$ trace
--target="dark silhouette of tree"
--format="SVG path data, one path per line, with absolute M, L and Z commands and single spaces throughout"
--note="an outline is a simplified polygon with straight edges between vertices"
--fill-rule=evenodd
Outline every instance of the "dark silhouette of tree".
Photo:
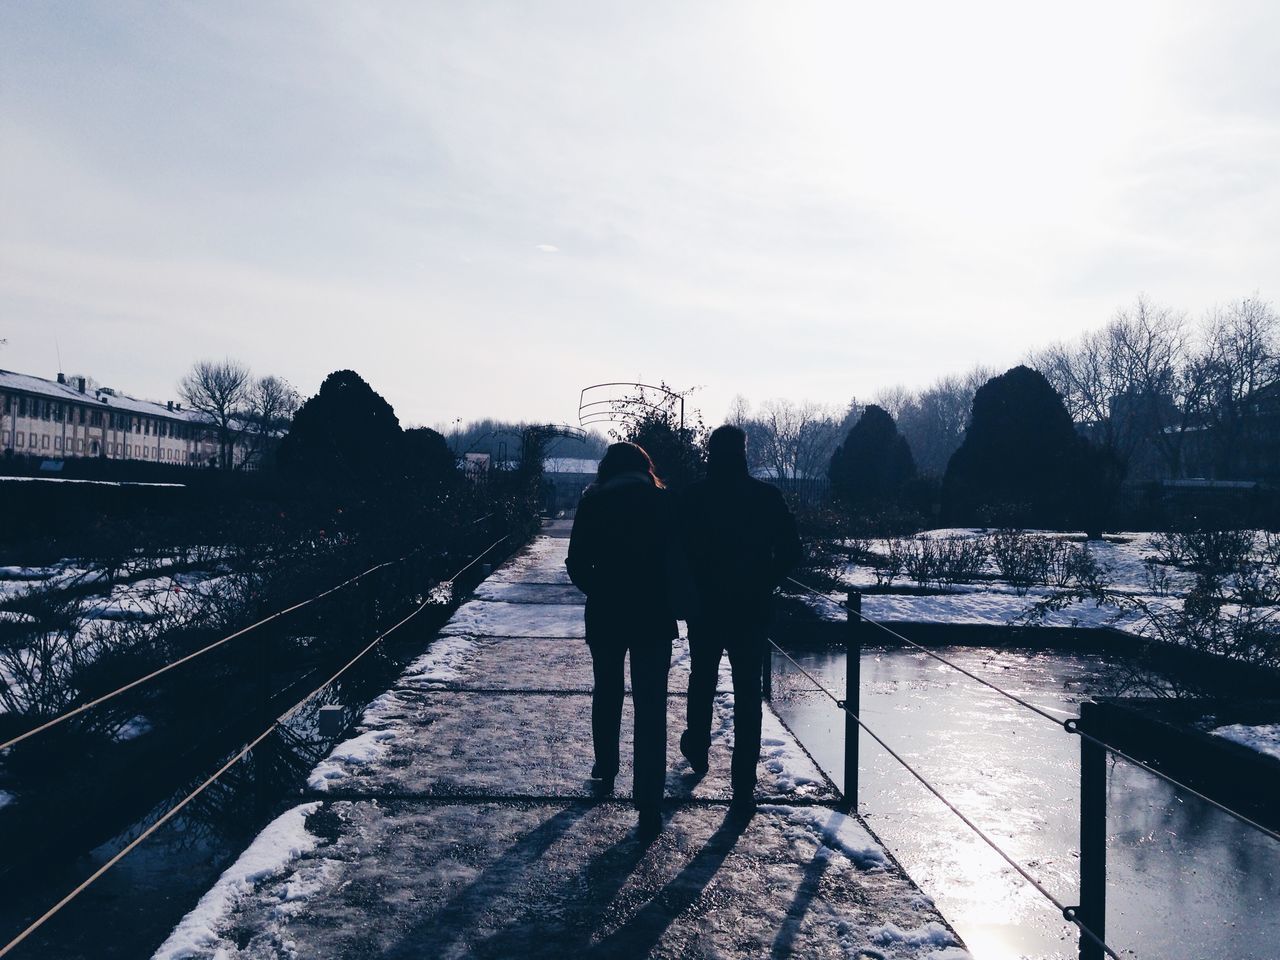
M 988 381 L 977 391 L 964 441 L 949 462 L 942 489 L 943 518 L 945 522 L 1028 525 L 1055 529 L 1082 523 L 1093 533 L 1107 511 L 1110 485 L 1107 474 L 1106 457 L 1077 432 L 1061 397 L 1042 374 L 1020 365 Z
M 314 482 L 341 485 L 370 483 L 403 474 L 404 434 L 392 406 L 353 371 L 341 370 L 330 374 L 322 384 L 317 394 L 306 401 L 295 415 L 288 434 L 283 438 L 277 452 L 277 461 L 282 474 L 296 482 Z
M 906 484 L 915 477 L 916 469 L 909 446 L 899 433 L 892 417 L 882 407 L 873 404 L 865 407 L 861 415 L 832 455 L 828 470 L 833 492 L 838 499 L 851 506 L 897 503 Z
M 455 457 L 444 436 L 435 430 L 427 427 L 418 427 L 405 430 L 402 439 L 403 461 L 406 474 L 412 478 L 435 484 L 448 482 L 459 477 Z
M 705 461 L 703 445 L 699 440 L 701 424 L 695 428 L 681 428 L 678 422 L 664 412 L 653 411 L 646 414 L 631 422 L 625 432 L 625 439 L 640 445 L 650 455 L 659 476 L 668 486 L 679 488 L 692 482 L 701 475 Z

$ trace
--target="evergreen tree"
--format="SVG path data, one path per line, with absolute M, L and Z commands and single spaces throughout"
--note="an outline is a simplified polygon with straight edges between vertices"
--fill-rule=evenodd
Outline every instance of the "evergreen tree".
M 836 497 L 849 505 L 863 506 L 898 502 L 906 484 L 915 477 L 916 468 L 909 446 L 899 433 L 892 417 L 881 407 L 873 404 L 867 406 L 831 458 L 828 474 Z
M 1108 487 L 1104 458 L 1077 432 L 1061 398 L 1043 375 L 1023 365 L 989 380 L 975 393 L 972 415 L 962 443 L 948 464 L 942 491 L 943 519 L 952 523 L 1012 524 L 1056 528 L 1082 524 L 1093 530 L 1100 522 Z
M 321 385 L 319 392 L 304 403 L 295 415 L 288 434 L 282 440 L 277 453 L 277 461 L 282 474 L 297 482 L 314 482 L 338 485 L 362 485 L 403 474 L 404 435 L 392 406 L 353 371 L 341 370 L 330 374 Z

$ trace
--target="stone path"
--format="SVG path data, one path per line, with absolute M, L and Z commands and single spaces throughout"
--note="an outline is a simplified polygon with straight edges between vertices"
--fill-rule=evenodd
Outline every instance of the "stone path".
M 544 535 L 487 580 L 391 689 L 368 706 L 357 736 L 339 745 L 309 778 L 310 798 L 272 823 L 182 922 L 156 956 L 237 958 L 672 957 L 778 957 L 952 960 L 969 957 L 935 909 L 857 819 L 837 812 L 835 790 L 773 713 L 766 709 L 757 816 L 743 829 L 726 820 L 732 696 L 724 675 L 717 700 L 711 771 L 696 779 L 677 751 L 688 676 L 686 645 L 678 642 L 669 684 L 669 824 L 656 842 L 646 848 L 633 839 L 628 703 L 616 799 L 590 799 L 590 661 L 583 642 L 582 599 L 564 574 L 565 539 Z

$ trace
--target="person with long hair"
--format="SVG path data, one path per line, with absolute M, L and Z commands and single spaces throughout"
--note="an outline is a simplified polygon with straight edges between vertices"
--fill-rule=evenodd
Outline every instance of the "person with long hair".
M 566 563 L 571 580 L 586 596 L 586 638 L 593 665 L 592 731 L 595 761 L 591 773 L 598 794 L 610 794 L 619 768 L 619 744 L 624 691 L 624 661 L 629 653 L 634 713 L 634 803 L 639 815 L 637 835 L 644 841 L 652 840 L 662 829 L 661 807 L 666 776 L 666 701 L 672 642 L 678 633 L 669 593 L 667 570 L 672 543 L 672 518 L 667 495 L 647 453 L 635 443 L 612 443 L 600 463 L 596 480 L 584 493 L 575 516 Z

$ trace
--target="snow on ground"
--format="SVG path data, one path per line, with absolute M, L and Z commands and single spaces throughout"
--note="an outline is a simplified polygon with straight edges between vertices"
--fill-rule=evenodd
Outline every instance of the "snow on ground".
M 771 707 L 765 706 L 762 715 L 761 762 L 776 779 L 776 787 L 783 792 L 789 793 L 806 786 L 815 786 L 825 783 L 825 779 L 794 736 L 784 727 Z M 732 702 L 732 693 L 727 697 Z
M 14 802 L 15 798 L 13 794 L 4 790 L 0 790 L 0 809 L 2 809 L 10 804 Z
M 1266 755 L 1280 760 L 1280 724 L 1247 725 L 1243 724 L 1231 724 L 1212 729 L 1210 733 L 1239 744 Z
M 682 697 L 669 698 L 670 820 L 653 846 L 634 843 L 635 814 L 624 795 L 630 779 L 630 706 L 625 706 L 619 793 L 611 801 L 585 805 L 591 756 L 590 703 L 580 669 L 589 662 L 581 644 L 528 638 L 528 620 L 559 631 L 583 609 L 571 605 L 544 621 L 544 603 L 531 594 L 522 602 L 472 602 L 458 611 L 469 629 L 484 624 L 488 635 L 446 631 L 362 716 L 360 730 L 314 770 L 308 786 L 321 791 L 348 777 L 364 800 L 332 800 L 297 808 L 272 824 L 179 926 L 156 956 L 158 960 L 331 956 L 519 956 L 549 960 L 578 952 L 662 956 L 689 951 L 730 960 L 772 954 L 838 960 L 966 960 L 938 913 L 856 818 L 831 809 L 836 794 L 770 709 L 765 710 L 760 812 L 744 829 L 729 829 L 728 810 L 733 697 L 727 690 L 716 697 L 711 772 L 693 779 L 675 747 L 685 712 Z M 565 546 L 539 543 L 512 564 L 551 595 L 563 591 L 549 577 Z M 677 664 L 687 659 L 687 644 L 674 645 Z M 558 656 L 573 648 L 581 659 Z
M 375 763 L 385 756 L 389 748 L 408 728 L 400 719 L 405 707 L 396 692 L 392 690 L 384 693 L 369 704 L 362 716 L 356 736 L 340 743 L 312 771 L 308 778 L 308 788 L 318 791 L 328 790 L 335 782 L 349 778 L 353 768 L 363 768 Z
M 284 873 L 293 862 L 316 847 L 319 839 L 305 829 L 306 818 L 320 808 L 320 803 L 312 802 L 295 807 L 280 816 L 265 828 L 232 866 L 228 868 L 188 915 L 182 920 L 154 955 L 153 960 L 171 960 L 208 955 L 204 952 L 219 943 L 222 937 L 223 923 L 241 899 L 251 894 L 265 880 Z M 288 894 L 277 895 L 280 904 L 288 902 Z
M 480 648 L 475 639 L 465 636 L 444 636 L 434 641 L 428 651 L 410 663 L 402 675 L 400 681 L 427 688 L 445 685 L 460 680 L 466 666 L 475 656 Z
M 850 588 L 863 590 L 863 612 L 868 618 L 885 622 L 942 623 L 1002 625 L 1023 621 L 1035 604 L 1054 596 L 1055 590 L 1035 586 L 1022 595 L 1010 584 L 1001 580 L 994 561 L 988 560 L 981 581 L 948 587 L 947 591 L 919 595 L 873 592 L 877 586 L 874 566 L 864 563 L 848 565 L 841 578 Z M 1191 585 L 1195 574 L 1161 563 L 1160 568 L 1168 580 L 1168 596 L 1152 592 L 1146 565 L 1157 553 L 1151 542 L 1154 534 L 1133 532 L 1110 535 L 1103 541 L 1088 541 L 1088 547 L 1101 566 L 1108 571 L 1110 590 L 1137 598 L 1154 609 L 1174 610 L 1181 602 L 1177 594 Z M 1069 603 L 1059 610 L 1047 611 L 1040 622 L 1047 626 L 1092 628 L 1109 627 L 1138 633 L 1143 627 L 1146 619 L 1132 607 L 1119 608 L 1088 600 Z M 844 620 L 843 598 L 833 595 L 834 604 L 804 593 L 800 597 L 823 620 Z M 946 528 L 927 531 L 919 536 L 930 539 L 977 538 L 989 532 L 970 528 Z M 1078 534 L 1027 531 L 1034 534 L 1078 542 L 1083 538 Z M 871 541 L 872 552 L 884 553 L 888 541 Z M 904 574 L 894 581 L 894 587 L 915 586 Z
M 840 812 L 820 807 L 797 807 L 785 805 L 763 805 L 759 808 L 762 813 L 776 815 L 784 820 L 792 837 L 798 832 L 807 832 L 827 850 L 840 852 L 861 869 L 885 869 L 891 864 L 882 847 L 856 819 Z M 949 935 L 943 946 L 955 941 Z
M 585 638 L 585 625 L 582 608 L 576 605 L 560 604 L 518 604 L 473 600 L 462 605 L 442 631 L 444 635 L 488 636 L 495 637 Z
M 148 733 L 153 729 L 151 722 L 144 715 L 137 715 L 126 721 L 116 733 L 114 739 L 118 742 L 122 742 L 135 739 Z

